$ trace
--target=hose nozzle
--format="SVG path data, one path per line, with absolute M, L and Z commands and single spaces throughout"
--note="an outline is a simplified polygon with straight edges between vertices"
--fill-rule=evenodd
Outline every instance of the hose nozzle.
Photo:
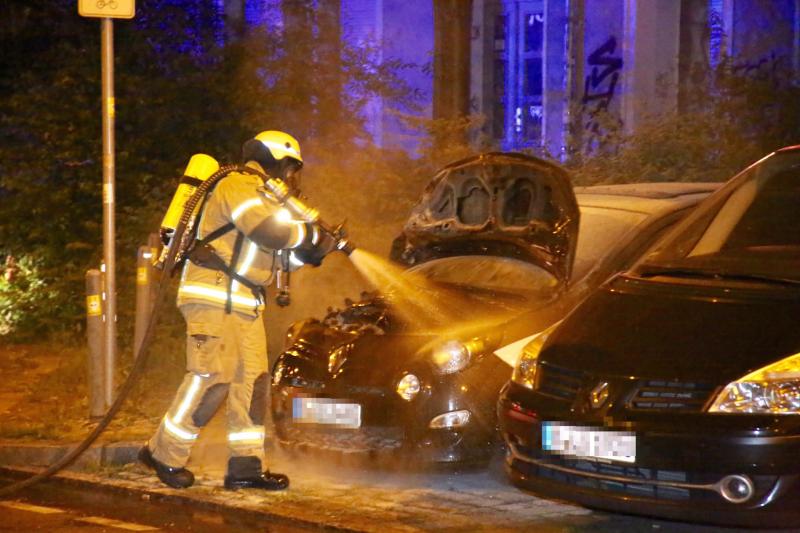
M 349 256 L 356 248 L 355 244 L 351 241 L 343 237 L 339 239 L 336 245 L 336 248 L 344 253 Z
M 335 249 L 343 252 L 349 256 L 356 248 L 355 244 L 347 238 L 347 232 L 344 226 L 346 222 L 343 222 L 332 228 L 322 225 L 323 229 L 329 233 L 336 241 Z

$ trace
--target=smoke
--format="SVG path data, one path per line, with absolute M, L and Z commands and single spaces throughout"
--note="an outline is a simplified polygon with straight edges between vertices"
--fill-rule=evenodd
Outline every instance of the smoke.
M 401 488 L 418 488 L 434 484 L 446 484 L 452 476 L 468 475 L 474 472 L 482 472 L 487 468 L 485 464 L 464 464 L 434 463 L 424 460 L 420 454 L 412 450 L 404 450 L 393 448 L 355 451 L 350 448 L 338 448 L 322 446 L 304 447 L 296 444 L 292 446 L 283 446 L 273 441 L 268 444 L 267 459 L 270 469 L 286 473 L 295 479 L 316 483 L 349 484 Z M 491 464 L 495 463 L 502 454 L 499 445 L 493 456 Z M 362 430 L 352 430 L 355 439 Z

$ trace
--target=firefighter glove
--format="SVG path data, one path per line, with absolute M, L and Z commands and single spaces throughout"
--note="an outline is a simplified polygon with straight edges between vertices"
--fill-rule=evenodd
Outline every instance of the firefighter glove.
M 309 236 L 303 244 L 293 250 L 295 257 L 304 264 L 309 264 L 315 266 L 319 266 L 328 254 L 337 249 L 337 239 L 329 232 L 316 225 L 308 224 L 308 234 Z

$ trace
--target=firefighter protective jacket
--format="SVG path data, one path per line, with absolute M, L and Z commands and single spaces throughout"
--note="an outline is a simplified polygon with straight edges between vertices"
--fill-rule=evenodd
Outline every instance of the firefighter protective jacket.
M 307 232 L 305 224 L 292 220 L 281 213 L 282 208 L 275 198 L 263 189 L 263 181 L 257 175 L 233 172 L 221 180 L 210 193 L 201 213 L 197 228 L 197 239 L 203 239 L 224 226 L 232 224 L 233 228 L 210 242 L 216 253 L 233 271 L 258 286 L 267 286 L 271 281 L 275 259 L 275 251 L 294 248 L 305 242 Z M 222 271 L 200 266 L 188 260 L 184 267 L 178 292 L 178 307 L 188 304 L 202 304 L 225 308 L 229 305 L 232 310 L 248 316 L 257 316 L 264 306 L 263 297 Z M 259 164 L 250 160 L 246 165 L 263 172 Z

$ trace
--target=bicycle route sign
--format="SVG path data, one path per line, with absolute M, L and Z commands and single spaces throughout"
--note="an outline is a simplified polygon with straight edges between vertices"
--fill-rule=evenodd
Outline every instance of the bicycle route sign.
M 135 11 L 135 0 L 78 0 L 78 14 L 84 17 L 134 19 Z

